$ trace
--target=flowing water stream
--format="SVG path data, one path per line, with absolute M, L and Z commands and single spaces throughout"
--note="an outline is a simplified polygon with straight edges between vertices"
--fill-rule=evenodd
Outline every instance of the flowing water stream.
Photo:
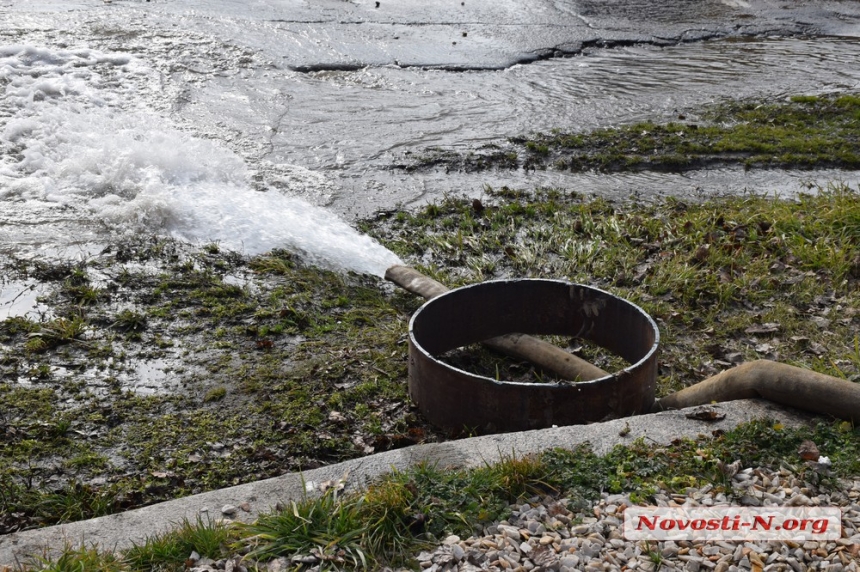
M 163 11 L 139 11 L 140 3 L 123 3 L 118 10 L 93 11 L 91 2 L 81 2 L 88 10 L 75 11 L 76 4 L 41 2 L 38 10 L 6 9 L 0 40 L 0 249 L 21 256 L 90 251 L 122 232 L 162 233 L 199 243 L 213 242 L 251 254 L 277 247 L 294 248 L 321 265 L 378 274 L 397 259 L 343 222 L 400 204 L 411 205 L 452 193 L 479 195 L 485 186 L 561 185 L 588 194 L 651 197 L 666 194 L 704 194 L 720 192 L 797 192 L 808 182 L 857 181 L 856 173 L 715 170 L 682 174 L 575 174 L 551 172 L 409 173 L 399 168 L 433 145 L 463 150 L 516 135 L 555 128 L 574 131 L 616 125 L 644 118 L 667 119 L 725 97 L 785 97 L 789 94 L 858 89 L 860 42 L 850 37 L 726 39 L 662 46 L 640 44 L 610 49 L 587 48 L 574 57 L 548 59 L 496 69 L 454 71 L 394 65 L 358 66 L 307 72 L 279 63 L 297 34 L 267 20 L 241 18 L 234 3 L 224 2 L 199 13 L 190 2 L 169 4 Z

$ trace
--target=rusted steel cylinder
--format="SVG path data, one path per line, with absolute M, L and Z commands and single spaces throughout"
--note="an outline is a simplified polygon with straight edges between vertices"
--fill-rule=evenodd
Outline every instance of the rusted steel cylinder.
M 609 373 L 578 357 L 554 345 L 534 337 L 519 333 L 512 333 L 480 342 L 486 347 L 513 357 L 531 362 L 543 369 L 554 373 L 563 379 L 574 381 L 592 380 L 607 376 Z M 385 275 L 386 279 L 417 295 L 430 299 L 449 291 L 446 286 L 408 266 L 396 265 L 387 269 Z
M 409 390 L 412 398 L 429 421 L 443 428 L 459 430 L 464 428 L 486 432 L 514 431 L 593 422 L 648 412 L 654 400 L 656 381 L 659 331 L 652 319 L 638 306 L 601 290 L 560 280 L 521 279 L 485 282 L 448 291 L 425 303 L 412 317 L 409 327 Z M 595 380 L 572 383 L 525 383 L 493 379 L 461 370 L 444 363 L 438 357 L 450 350 L 500 336 L 511 332 L 582 337 L 626 359 L 631 365 L 618 372 Z

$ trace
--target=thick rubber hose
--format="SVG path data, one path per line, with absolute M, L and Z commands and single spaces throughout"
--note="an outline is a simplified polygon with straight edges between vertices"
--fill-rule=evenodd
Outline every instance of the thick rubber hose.
M 396 265 L 387 269 L 385 273 L 385 279 L 390 281 L 410 292 L 418 295 L 428 300 L 449 291 L 447 287 L 439 282 L 422 274 L 416 270 L 410 267 L 400 265 Z
M 610 374 L 588 362 L 552 344 L 528 335 L 515 333 L 501 336 L 482 342 L 484 346 L 511 356 L 528 361 L 569 381 L 587 381 L 609 376 Z M 385 275 L 386 279 L 411 292 L 429 300 L 448 291 L 447 287 L 437 281 L 422 274 L 410 267 L 396 265 L 387 269 Z
M 797 367 L 767 360 L 758 360 L 739 365 L 689 387 L 655 401 L 652 412 L 689 407 L 704 404 L 750 398 L 762 398 L 777 403 L 820 414 L 828 415 L 860 424 L 860 384 Z

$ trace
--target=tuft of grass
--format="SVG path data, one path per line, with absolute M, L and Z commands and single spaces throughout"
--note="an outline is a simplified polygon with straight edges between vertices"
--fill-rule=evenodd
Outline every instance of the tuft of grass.
M 127 333 L 138 334 L 146 330 L 148 323 L 148 319 L 145 314 L 129 309 L 123 309 L 117 316 L 113 324 L 113 328 L 121 332 Z
M 219 386 L 208 391 L 204 398 L 204 402 L 207 403 L 219 401 L 223 400 L 227 394 L 227 390 L 224 386 Z
M 124 572 L 129 569 L 120 557 L 110 552 L 101 551 L 96 547 L 79 546 L 75 548 L 68 545 L 61 555 L 55 559 L 43 557 L 38 558 L 38 571 L 43 572 Z
M 523 457 L 512 456 L 505 458 L 500 462 L 486 467 L 488 482 L 496 484 L 493 493 L 515 499 L 541 494 L 557 493 L 559 491 L 554 486 L 557 482 L 557 478 L 542 459 L 536 455 L 528 455 Z
M 185 570 L 190 555 L 195 552 L 201 557 L 216 560 L 229 554 L 229 547 L 237 538 L 235 529 L 227 523 L 198 516 L 195 522 L 185 519 L 171 531 L 149 538 L 142 544 L 134 546 L 123 553 L 122 561 L 133 570 L 160 570 L 166 572 Z
M 281 511 L 260 517 L 257 522 L 248 526 L 246 532 L 254 538 L 250 557 L 263 559 L 298 554 L 314 554 L 321 563 L 321 569 L 334 570 L 348 566 L 352 568 L 368 568 L 369 562 L 361 544 L 367 522 L 361 521 L 361 500 L 352 499 L 348 501 L 338 500 L 335 491 L 331 489 L 320 497 L 291 502 Z
M 84 318 L 80 316 L 74 316 L 70 318 L 57 318 L 46 323 L 40 324 L 29 333 L 25 348 L 29 352 L 39 353 L 63 344 L 69 343 L 81 337 L 86 330 L 87 324 Z

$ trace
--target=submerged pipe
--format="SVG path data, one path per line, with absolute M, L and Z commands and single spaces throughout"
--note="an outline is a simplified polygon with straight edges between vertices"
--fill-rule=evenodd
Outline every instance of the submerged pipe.
M 486 347 L 511 356 L 528 361 L 567 380 L 576 381 L 587 381 L 607 377 L 609 373 L 578 357 L 552 344 L 525 334 L 514 333 L 492 338 L 481 343 Z M 422 274 L 408 266 L 396 265 L 386 269 L 385 278 L 403 288 L 428 300 L 449 291 L 447 287 L 437 281 Z
M 768 360 L 758 360 L 739 365 L 689 387 L 655 401 L 651 411 L 656 412 L 671 409 L 678 409 L 711 403 L 751 398 L 762 398 L 777 403 L 816 413 L 829 415 L 860 424 L 860 384 L 797 367 Z

